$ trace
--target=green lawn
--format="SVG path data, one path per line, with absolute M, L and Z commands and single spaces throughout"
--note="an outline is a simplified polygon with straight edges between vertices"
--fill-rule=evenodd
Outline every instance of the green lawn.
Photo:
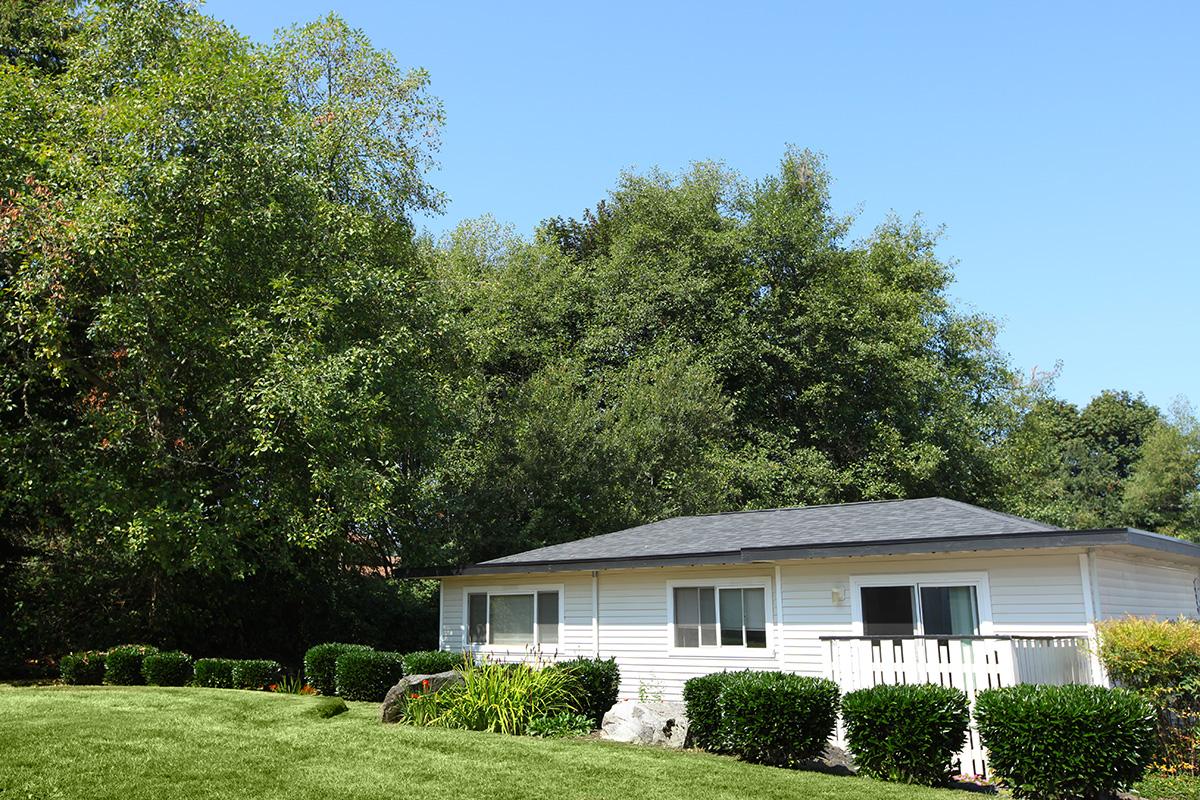
M 396 800 L 471 800 L 478 798 L 689 800 L 720 798 L 970 800 L 980 795 L 746 765 L 727 758 L 584 740 L 548 740 L 378 724 L 375 704 L 351 704 L 351 712 L 325 721 L 306 714 L 312 698 L 227 690 L 94 687 L 0 688 L 0 799 L 164 798 L 319 799 L 345 797 Z

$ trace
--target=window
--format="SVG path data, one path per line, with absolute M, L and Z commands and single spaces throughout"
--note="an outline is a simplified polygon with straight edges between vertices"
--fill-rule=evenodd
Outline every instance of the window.
M 674 621 L 674 646 L 684 648 L 717 646 L 759 648 L 766 648 L 766 632 L 765 589 L 759 588 L 698 586 L 673 588 Z
M 961 584 L 931 580 L 928 584 L 919 580 L 876 585 L 864 585 L 860 587 L 859 604 L 863 636 L 974 636 L 980 634 L 979 584 L 975 582 Z
M 486 592 L 469 593 L 467 597 L 468 635 L 469 643 L 514 646 L 557 644 L 559 640 L 560 606 L 558 590 L 508 593 Z

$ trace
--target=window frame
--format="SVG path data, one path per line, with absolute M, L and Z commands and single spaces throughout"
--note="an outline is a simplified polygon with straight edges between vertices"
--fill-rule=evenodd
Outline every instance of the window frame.
M 920 599 L 920 588 L 927 587 L 973 586 L 975 590 L 979 630 L 975 637 L 995 636 L 992 616 L 990 588 L 987 571 L 972 572 L 896 573 L 881 573 L 865 575 L 851 575 L 850 581 L 851 631 L 853 636 L 864 636 L 863 608 L 861 590 L 865 587 L 896 586 L 910 586 L 915 597 L 914 636 L 924 637 L 924 615 Z M 935 638 L 964 638 L 951 636 L 938 636 Z M 908 638 L 900 635 L 881 638 Z
M 776 627 L 775 623 L 774 594 L 772 579 L 764 577 L 716 578 L 709 576 L 699 576 L 695 578 L 667 581 L 666 592 L 667 617 L 666 634 L 667 652 L 669 656 L 684 656 L 712 658 L 758 658 L 769 661 L 775 658 Z M 759 589 L 763 590 L 764 623 L 766 642 L 765 647 L 749 647 L 745 645 L 721 645 L 720 594 L 721 589 Z M 683 647 L 675 645 L 675 608 L 674 597 L 676 588 L 713 588 L 716 617 L 717 644 L 692 647 Z
M 565 630 L 565 584 L 522 584 L 509 585 L 463 586 L 461 635 L 464 650 L 483 653 L 510 653 L 514 651 L 529 651 L 545 646 L 555 651 L 562 647 Z M 491 624 L 491 597 L 496 596 L 516 596 L 532 595 L 534 611 L 533 630 L 533 642 L 521 644 L 493 644 Z M 557 611 L 558 642 L 541 643 L 538 616 L 538 594 L 544 592 L 556 592 L 558 596 Z M 484 593 L 487 597 L 487 620 L 485 628 L 485 642 L 471 642 L 470 596 Z

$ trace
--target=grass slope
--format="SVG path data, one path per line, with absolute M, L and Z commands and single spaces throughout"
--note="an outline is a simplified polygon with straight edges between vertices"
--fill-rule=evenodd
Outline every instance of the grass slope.
M 689 798 L 735 798 L 965 800 L 977 795 L 748 765 L 727 758 L 584 740 L 548 740 L 378 724 L 375 704 L 351 704 L 351 712 L 324 721 L 310 714 L 313 698 L 227 690 L 126 687 L 0 688 L 0 799 L 146 798 L 277 798 L 325 800 L 342 797 L 416 800 L 552 798 L 556 800 L 630 798 L 638 800 L 677 800 Z

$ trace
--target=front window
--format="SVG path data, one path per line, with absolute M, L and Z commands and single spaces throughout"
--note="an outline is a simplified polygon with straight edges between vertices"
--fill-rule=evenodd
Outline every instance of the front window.
M 538 591 L 515 593 L 494 593 L 482 592 L 469 594 L 467 604 L 469 641 L 473 644 L 487 644 L 507 646 L 519 646 L 557 644 L 559 640 L 559 591 Z
M 766 629 L 765 592 L 764 588 L 722 587 L 701 586 L 697 587 L 677 587 L 673 589 L 674 619 L 674 646 L 682 648 L 705 647 L 733 647 L 766 648 Z
M 924 585 L 918 583 L 905 585 L 861 586 L 861 604 L 863 636 L 974 636 L 980 634 L 977 587 L 973 585 Z

